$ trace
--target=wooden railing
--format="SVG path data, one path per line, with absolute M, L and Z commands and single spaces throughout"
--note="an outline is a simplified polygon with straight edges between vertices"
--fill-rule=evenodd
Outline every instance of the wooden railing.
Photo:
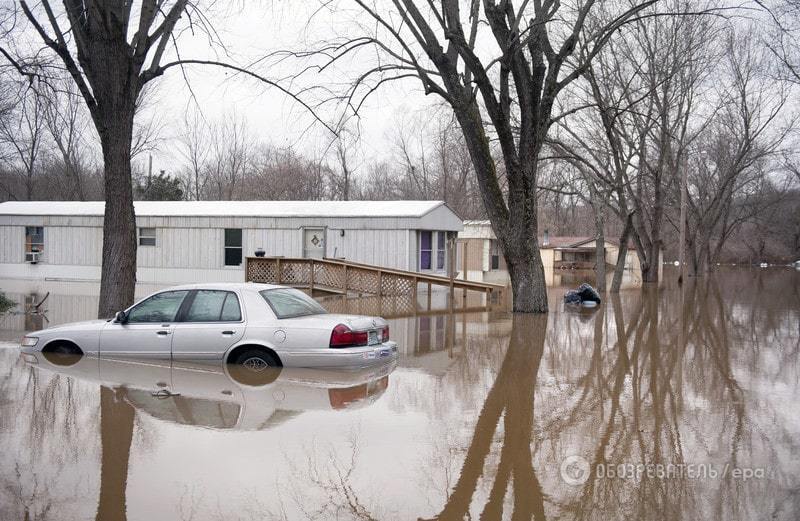
M 290 258 L 283 257 L 246 257 L 245 281 L 278 284 L 315 289 L 345 294 L 352 293 L 386 296 L 409 295 L 416 301 L 419 284 L 427 285 L 429 297 L 432 286 L 442 286 L 450 289 L 451 297 L 455 289 L 463 290 L 463 296 L 468 291 L 476 291 L 488 294 L 501 290 L 503 286 L 488 283 L 461 280 L 447 277 L 380 267 L 337 259 Z

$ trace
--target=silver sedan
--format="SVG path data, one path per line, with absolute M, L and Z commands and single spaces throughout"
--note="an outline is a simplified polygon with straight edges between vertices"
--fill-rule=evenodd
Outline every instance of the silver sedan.
M 30 333 L 21 342 L 22 352 L 44 352 L 128 358 L 161 358 L 203 360 L 221 360 L 255 369 L 280 366 L 295 367 L 362 367 L 397 358 L 397 344 L 389 340 L 389 326 L 382 317 L 330 314 L 316 301 L 300 290 L 282 286 L 248 283 L 219 283 L 176 286 L 152 294 L 110 319 L 67 324 Z

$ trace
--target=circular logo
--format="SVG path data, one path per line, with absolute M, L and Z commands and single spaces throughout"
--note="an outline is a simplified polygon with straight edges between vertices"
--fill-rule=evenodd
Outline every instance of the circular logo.
M 572 455 L 563 460 L 560 467 L 560 472 L 562 480 L 567 484 L 575 486 L 583 484 L 589 479 L 590 473 L 590 466 L 587 460 L 580 456 Z

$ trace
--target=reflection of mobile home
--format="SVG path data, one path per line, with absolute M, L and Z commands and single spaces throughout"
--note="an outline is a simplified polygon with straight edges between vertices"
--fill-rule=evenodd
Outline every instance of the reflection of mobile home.
M 262 250 L 266 256 L 340 258 L 383 267 L 444 274 L 447 270 L 451 241 L 462 228 L 462 221 L 441 201 L 171 201 L 164 202 L 142 201 L 135 203 L 137 234 L 137 281 L 149 283 L 169 283 L 243 280 L 243 258 Z M 0 279 L 99 280 L 101 263 L 104 202 L 48 202 L 8 202 L 0 204 Z

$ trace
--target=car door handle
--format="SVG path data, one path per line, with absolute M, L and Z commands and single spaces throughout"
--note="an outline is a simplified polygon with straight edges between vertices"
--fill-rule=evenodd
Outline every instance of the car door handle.
M 234 335 L 235 333 L 235 331 L 229 330 L 225 330 L 227 331 L 222 331 L 222 334 L 225 335 Z
M 159 335 L 163 336 L 168 335 L 171 333 L 168 331 L 160 330 L 162 331 L 157 331 L 156 334 Z

